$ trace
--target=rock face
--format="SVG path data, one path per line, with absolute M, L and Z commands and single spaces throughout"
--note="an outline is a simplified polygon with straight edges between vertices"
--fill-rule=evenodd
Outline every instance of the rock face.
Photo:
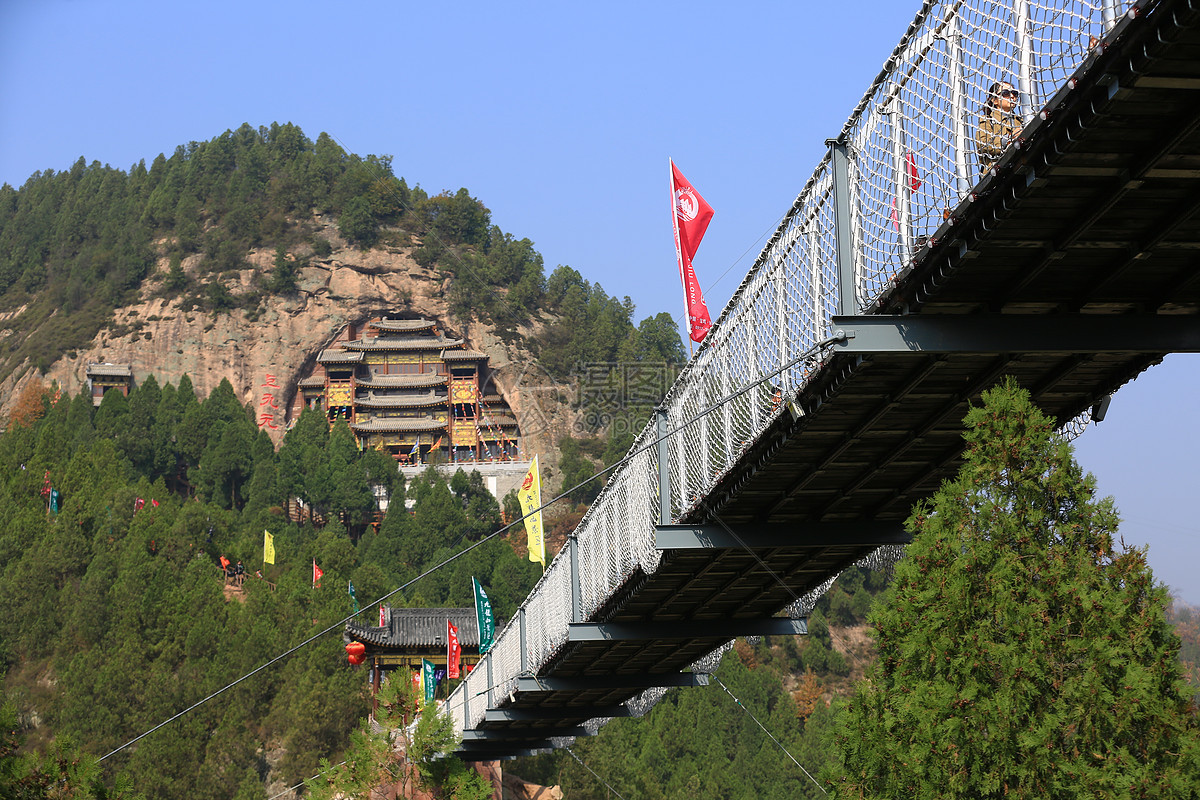
M 160 296 L 158 279 L 147 280 L 140 303 L 117 310 L 115 327 L 101 331 L 88 348 L 55 362 L 41 379 L 47 385 L 54 381 L 71 394 L 86 385 L 88 364 L 108 362 L 131 365 L 136 384 L 152 373 L 160 383 L 176 383 L 187 373 L 200 397 L 204 397 L 224 379 L 228 379 L 242 402 L 255 408 L 259 424 L 278 444 L 290 421 L 287 416 L 299 379 L 311 373 L 317 354 L 331 343 L 345 326 L 378 316 L 435 318 L 472 348 L 489 353 L 496 381 L 520 420 L 527 452 L 549 454 L 558 438 L 569 432 L 576 419 L 563 401 L 570 393 L 552 382 L 527 349 L 499 338 L 490 328 L 474 320 L 451 320 L 445 294 L 450 278 L 417 264 L 403 248 L 362 251 L 337 245 L 337 236 L 327 228 L 325 233 L 335 244 L 334 252 L 299 272 L 297 293 L 269 299 L 266 310 L 251 319 L 243 309 L 215 315 L 198 311 L 187 312 Z M 0 383 L 0 412 L 6 415 L 25 384 L 40 376 L 27 365 Z M 252 251 L 247 259 L 259 272 L 270 273 L 274 251 Z M 229 286 L 234 294 L 251 289 L 252 269 L 241 272 L 241 286 Z M 199 256 L 184 260 L 184 271 L 195 270 Z M 539 326 L 519 329 L 522 336 L 535 335 Z M 159 265 L 160 277 L 168 270 L 165 258 Z

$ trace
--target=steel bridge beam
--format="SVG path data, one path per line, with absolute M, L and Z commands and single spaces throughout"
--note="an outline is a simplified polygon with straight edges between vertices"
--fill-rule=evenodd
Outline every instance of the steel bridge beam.
M 890 544 L 908 544 L 912 538 L 899 523 L 861 522 L 857 523 L 815 523 L 740 525 L 664 525 L 655 527 L 655 546 L 660 550 L 725 549 L 729 550 L 790 549 L 844 545 L 862 546 Z
M 628 717 L 632 715 L 628 707 L 624 705 L 603 707 L 553 707 L 488 709 L 485 713 L 484 722 L 507 722 L 552 721 L 567 718 L 605 718 Z
M 519 729 L 507 728 L 481 729 L 469 729 L 462 732 L 462 745 L 468 745 L 474 742 L 496 743 L 503 742 L 509 742 L 520 743 L 527 747 L 532 747 L 529 740 L 536 740 L 563 737 L 582 737 L 590 735 L 586 728 L 579 726 L 556 728 L 523 728 Z
M 832 346 L 836 352 L 853 354 L 922 352 L 927 353 L 1035 353 L 1058 352 L 1091 353 L 1151 353 L 1200 352 L 1200 317 L 1193 315 L 1163 315 L 1141 314 L 1113 315 L 1086 314 L 1056 315 L 979 314 L 973 315 L 845 316 L 833 316 L 834 333 L 845 337 Z
M 761 618 L 753 619 L 688 620 L 663 622 L 594 623 L 574 623 L 569 625 L 569 642 L 574 643 L 612 641 L 643 641 L 717 638 L 727 640 L 740 636 L 759 635 L 798 635 L 807 634 L 807 619 Z
M 608 675 L 589 677 L 518 677 L 516 691 L 520 693 L 543 693 L 558 692 L 571 693 L 595 690 L 615 690 L 626 689 L 637 691 L 653 688 L 698 687 L 710 685 L 708 674 L 696 673 L 664 673 L 662 674 Z
M 522 742 L 519 747 L 514 747 L 501 740 L 490 740 L 464 741 L 460 743 L 457 752 L 459 756 L 465 760 L 474 761 L 497 760 L 509 760 L 521 756 L 535 755 L 542 751 L 554 749 L 554 744 L 547 739 Z
M 456 753 L 460 759 L 471 762 L 494 761 L 511 761 L 524 756 L 533 756 L 541 754 L 544 750 L 553 748 L 549 744 L 546 748 L 506 750 L 502 752 L 496 751 L 479 751 L 459 749 Z

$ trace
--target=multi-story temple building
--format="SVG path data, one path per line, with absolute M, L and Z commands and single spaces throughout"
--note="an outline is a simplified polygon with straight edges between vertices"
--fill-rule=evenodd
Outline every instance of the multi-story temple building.
M 520 433 L 514 414 L 492 381 L 488 355 L 465 348 L 463 339 L 448 338 L 435 320 L 394 320 L 383 318 L 347 327 L 333 344 L 318 355 L 315 373 L 299 382 L 296 412 L 305 406 L 323 409 L 331 421 L 346 419 L 362 447 L 386 450 L 403 463 L 507 461 L 521 458 Z

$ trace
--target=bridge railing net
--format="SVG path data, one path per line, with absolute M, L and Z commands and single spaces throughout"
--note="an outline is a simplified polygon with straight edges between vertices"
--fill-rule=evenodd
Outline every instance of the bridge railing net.
M 841 131 L 849 162 L 849 198 L 856 308 L 848 313 L 868 313 L 920 248 L 979 181 L 983 165 L 975 138 L 994 83 L 1009 83 L 1018 92 L 1017 127 L 1033 119 L 1128 8 L 1125 0 L 941 0 L 926 2 Z M 666 442 L 670 479 L 670 507 L 664 515 L 673 521 L 694 510 L 822 364 L 818 344 L 830 335 L 839 300 L 832 164 L 825 156 L 722 313 L 694 360 L 683 370 L 663 402 L 674 433 Z M 653 574 L 661 558 L 654 546 L 654 527 L 659 517 L 657 431 L 650 422 L 630 448 L 631 461 L 614 473 L 576 530 L 578 574 L 573 577 L 565 547 L 525 603 L 527 644 L 525 667 L 514 648 L 515 624 L 507 625 L 492 653 L 492 701 L 504 699 L 522 669 L 535 674 L 566 644 L 572 613 L 572 580 L 578 582 L 580 618 L 590 620 L 621 585 L 639 573 Z M 484 697 L 471 695 L 461 718 L 470 727 L 482 720 Z M 479 668 L 459 691 L 480 691 Z
M 842 132 L 850 150 L 858 302 L 864 310 L 877 300 L 922 245 L 967 195 L 989 162 L 979 145 L 980 118 L 1003 113 L 991 110 L 1000 101 L 991 94 L 993 86 L 1007 84 L 1018 92 L 1013 113 L 1018 129 L 1036 116 L 1123 12 L 1125 4 L 1109 0 L 1008 0 L 955 0 L 927 3 Z

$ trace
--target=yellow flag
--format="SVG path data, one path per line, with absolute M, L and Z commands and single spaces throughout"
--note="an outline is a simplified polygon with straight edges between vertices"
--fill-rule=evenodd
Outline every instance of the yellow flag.
M 275 551 L 272 534 L 264 530 L 264 539 L 263 560 L 265 564 L 275 564 Z
M 531 514 L 532 509 L 540 509 L 542 503 L 540 493 L 540 478 L 536 456 L 517 493 L 520 502 L 527 534 L 529 561 L 541 563 L 544 569 L 546 564 L 544 536 L 541 511 Z

